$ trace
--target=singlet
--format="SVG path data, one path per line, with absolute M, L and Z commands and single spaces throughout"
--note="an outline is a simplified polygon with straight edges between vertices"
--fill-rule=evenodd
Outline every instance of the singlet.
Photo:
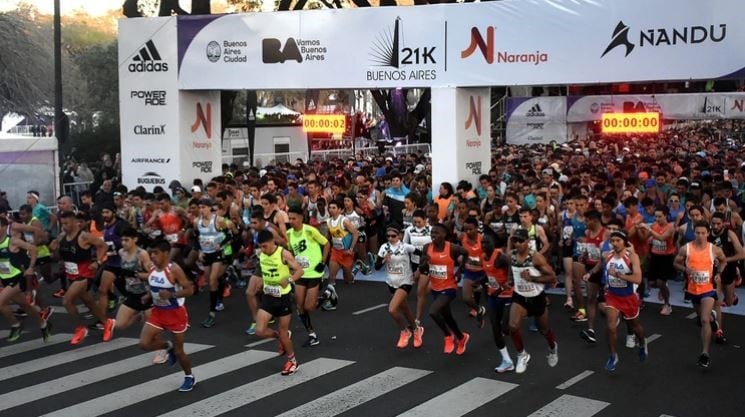
M 693 271 L 688 277 L 687 292 L 693 295 L 700 295 L 714 290 L 713 283 L 713 272 L 714 260 L 713 249 L 714 245 L 707 242 L 703 249 L 697 250 L 692 242 L 686 244 L 686 267 Z
M 450 205 L 452 204 L 453 196 L 447 198 L 441 197 L 443 196 L 438 196 L 434 199 L 434 203 L 438 206 L 438 219 L 440 222 L 444 221 L 447 217 Z
M 405 243 L 408 243 L 412 245 L 421 252 L 425 245 L 431 242 L 431 226 L 426 226 L 420 230 L 414 226 L 410 226 L 406 231 L 404 238 Z M 417 266 L 420 262 L 420 255 L 412 253 L 411 256 L 411 262 Z
M 475 242 L 471 242 L 466 234 L 464 234 L 461 240 L 461 244 L 464 249 L 468 252 L 468 259 L 466 260 L 465 269 L 469 271 L 479 272 L 483 270 L 480 257 L 483 252 L 481 246 L 482 240 L 482 236 L 478 234 Z
M 154 308 L 162 310 L 174 310 L 179 308 L 184 305 L 184 297 L 175 297 L 173 296 L 167 299 L 161 299 L 159 295 L 159 290 L 167 290 L 174 294 L 182 288 L 171 276 L 171 268 L 172 264 L 169 263 L 167 267 L 163 270 L 157 270 L 157 268 L 151 270 L 148 280 Z
M 415 246 L 400 242 L 394 246 L 387 242 L 379 248 L 378 258 L 383 258 L 390 253 L 391 255 L 390 261 L 386 262 L 386 281 L 388 285 L 394 288 L 399 288 L 403 285 L 413 285 L 414 281 L 409 254 L 416 250 Z
M 439 252 L 435 252 L 434 242 L 428 246 L 427 253 L 429 260 L 429 273 L 430 283 L 432 291 L 442 291 L 452 289 L 457 289 L 457 284 L 454 276 L 455 262 L 451 256 L 451 246 L 449 242 L 445 242 L 443 251 Z
M 293 227 L 287 231 L 288 243 L 296 260 L 304 270 L 303 274 L 303 278 L 322 278 L 324 273 L 315 271 L 315 267 L 323 262 L 322 246 L 328 243 L 327 239 L 320 234 L 317 229 L 303 223 L 301 231 L 296 231 Z
M 159 217 L 158 221 L 163 234 L 167 241 L 172 244 L 185 244 L 186 242 L 183 231 L 184 227 L 183 221 L 179 215 L 174 210 L 166 213 L 162 213 Z
M 351 213 L 343 213 L 343 217 L 350 221 L 351 224 L 359 231 L 361 231 L 365 224 L 365 220 L 364 217 L 360 216 L 357 212 L 353 210 Z
M 118 252 L 122 247 L 121 240 L 121 236 L 117 233 L 121 226 L 120 222 L 124 221 L 116 217 L 114 221 L 111 225 L 105 225 L 103 235 L 103 239 L 107 246 L 106 259 L 106 265 L 116 267 L 120 267 L 120 258 Z
M 347 250 L 351 248 L 352 235 L 348 232 L 344 226 L 344 216 L 340 215 L 337 219 L 329 218 L 327 221 L 329 233 L 332 238 L 332 248 L 336 250 Z
M 664 240 L 660 240 L 650 237 L 651 249 L 651 253 L 655 255 L 671 255 L 675 253 L 674 234 L 671 234 L 668 238 Z M 668 223 L 663 226 L 661 226 L 656 222 L 651 225 L 651 230 L 658 234 L 662 234 L 668 229 L 674 227 L 672 223 Z
M 601 247 L 605 234 L 605 229 L 602 227 L 596 236 L 590 236 L 591 231 L 588 228 L 585 232 L 585 243 L 577 243 L 578 250 L 582 253 L 586 253 L 587 256 L 584 262 L 587 267 L 592 267 L 598 263 L 601 259 Z
M 278 246 L 272 254 L 259 253 L 259 259 L 263 281 L 263 293 L 269 296 L 278 298 L 291 292 L 292 286 L 288 284 L 284 288 L 280 284 L 281 281 L 290 277 L 291 275 L 289 267 L 285 263 L 282 254 L 283 248 Z
M 144 250 L 138 247 L 135 252 L 132 258 L 127 258 L 127 255 L 123 249 L 119 250 L 120 264 L 125 285 L 125 290 L 131 294 L 138 295 L 147 293 L 148 289 L 146 282 L 139 278 L 137 274 L 142 271 L 140 260 L 140 255 Z
M 37 258 L 45 258 L 51 256 L 51 253 L 47 245 L 36 245 L 37 249 Z M 32 232 L 24 232 L 23 235 L 24 240 L 29 243 L 35 244 L 34 233 Z M 39 220 L 35 217 L 32 217 L 26 224 L 30 226 L 35 220 Z
M 412 226 L 413 224 L 413 210 L 411 213 L 407 213 L 407 212 L 404 208 L 403 213 L 403 225 L 404 229 Z
M 535 225 L 531 225 L 529 229 L 527 229 L 529 238 L 528 242 L 529 246 L 529 250 L 537 252 L 541 249 L 542 243 L 537 236 L 537 229 Z M 526 230 L 522 225 L 518 223 L 517 230 Z
M 504 229 L 506 234 L 510 232 L 514 228 L 520 224 L 519 219 L 519 212 L 517 209 L 514 214 L 509 214 L 505 211 L 502 216 L 504 225 Z
M 225 234 L 217 229 L 216 220 L 217 222 L 217 215 L 213 214 L 210 219 L 207 226 L 203 226 L 203 218 L 201 215 L 197 220 L 197 227 L 199 234 L 199 243 L 201 251 L 206 254 L 211 254 L 219 251 L 225 238 Z
M 527 257 L 522 261 L 518 261 L 517 256 L 517 250 L 512 250 L 511 261 L 514 286 L 513 291 L 522 296 L 527 298 L 539 296 L 543 293 L 546 284 L 525 281 L 520 275 L 522 271 L 527 269 L 530 273 L 531 276 L 537 277 L 541 275 L 539 271 L 534 267 L 533 260 L 534 251 L 530 251 Z
M 565 246 L 571 246 L 572 241 L 572 237 L 574 233 L 572 220 L 576 214 L 570 217 L 566 210 L 562 212 L 562 241 Z
M 725 256 L 728 257 L 735 255 L 735 247 L 732 241 L 729 236 L 729 229 L 723 229 L 722 234 L 718 236 L 714 235 L 713 232 L 709 236 L 708 241 L 718 247 L 721 248 Z M 730 273 L 736 273 L 736 270 L 738 262 L 728 262 L 725 268 L 725 274 Z
M 10 245 L 11 237 L 7 234 L 5 238 L 0 244 L 0 279 L 8 279 L 13 278 L 21 274 L 22 270 L 18 267 L 16 262 L 13 262 L 13 255 L 10 249 Z
M 632 264 L 630 258 L 629 250 L 624 250 L 623 254 L 619 257 L 616 256 L 615 252 L 612 252 L 606 256 L 606 261 L 604 269 L 604 276 L 608 292 L 614 295 L 622 297 L 634 295 L 638 285 L 629 281 L 615 277 L 611 277 L 608 273 L 608 269 L 614 268 L 619 275 L 630 275 L 632 272 Z
M 94 278 L 96 274 L 90 268 L 92 261 L 92 254 L 90 248 L 86 249 L 81 247 L 79 243 L 79 237 L 83 231 L 81 229 L 72 240 L 68 240 L 66 236 L 60 240 L 59 247 L 59 252 L 63 262 L 66 276 L 70 279 L 83 278 Z
M 512 288 L 506 289 L 500 292 L 500 288 L 504 287 L 508 280 L 508 270 L 504 267 L 500 268 L 495 265 L 497 260 L 501 254 L 500 249 L 495 249 L 493 252 L 491 257 L 487 259 L 483 253 L 481 256 L 482 265 L 487 278 L 486 287 L 487 285 L 487 293 L 491 296 L 495 294 L 501 298 L 511 298 L 513 294 Z

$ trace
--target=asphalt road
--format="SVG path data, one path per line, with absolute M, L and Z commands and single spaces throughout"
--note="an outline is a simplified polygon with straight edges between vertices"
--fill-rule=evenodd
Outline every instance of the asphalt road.
M 728 345 L 713 345 L 711 367 L 704 371 L 695 365 L 700 350 L 699 329 L 690 317 L 691 309 L 676 307 L 672 316 L 662 317 L 651 303 L 642 313 L 642 322 L 650 338 L 650 358 L 644 363 L 639 363 L 636 350 L 626 349 L 619 337 L 620 363 L 612 375 L 602 369 L 608 354 L 603 326 L 598 323 L 598 345 L 589 345 L 578 337 L 582 326 L 571 322 L 561 306 L 561 297 L 552 295 L 551 324 L 558 337 L 560 358 L 558 366 L 550 369 L 545 361 L 546 343 L 542 337 L 523 328 L 526 348 L 533 356 L 526 374 L 497 374 L 492 371 L 500 360 L 488 327 L 479 330 L 460 301 L 453 302 L 455 315 L 462 328 L 473 335 L 465 356 L 443 355 L 441 334 L 429 317 L 425 321 L 424 347 L 396 350 L 398 332 L 385 307 L 390 295 L 384 283 L 359 281 L 352 285 L 339 284 L 340 305 L 336 312 L 317 312 L 313 318 L 322 343 L 314 348 L 299 348 L 306 336 L 299 320 L 292 320 L 300 370 L 291 377 L 278 376 L 284 360 L 276 356 L 276 340 L 265 343 L 242 332 L 251 321 L 244 297 L 238 292 L 225 301 L 227 309 L 218 316 L 217 326 L 206 330 L 199 325 L 207 310 L 208 299 L 204 294 L 188 300 L 192 327 L 187 336 L 197 382 L 194 392 L 176 393 L 183 376 L 178 368 L 151 364 L 152 355 L 136 348 L 140 327 L 117 333 L 110 343 L 100 343 L 100 332 L 91 332 L 85 342 L 75 348 L 68 343 L 73 324 L 59 307 L 53 318 L 57 335 L 50 344 L 42 345 L 30 321 L 21 340 L 13 345 L 4 341 L 8 324 L 0 324 L 0 416 L 152 416 L 156 415 L 349 416 L 546 416 L 567 417 L 600 416 L 742 416 L 745 402 L 738 392 L 745 371 L 741 347 L 745 342 L 745 319 L 741 316 L 727 316 Z M 515 353 L 510 340 L 507 345 L 514 359 Z

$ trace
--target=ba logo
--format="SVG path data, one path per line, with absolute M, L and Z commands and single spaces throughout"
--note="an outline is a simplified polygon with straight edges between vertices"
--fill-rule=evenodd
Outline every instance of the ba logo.
M 471 42 L 467 49 L 461 51 L 461 57 L 462 59 L 470 57 L 475 51 L 477 47 L 480 50 L 487 63 L 492 64 L 494 63 L 494 37 L 495 27 L 489 26 L 486 31 L 487 35 L 486 42 L 479 31 L 477 27 L 472 27 L 471 32 Z
M 211 103 L 208 102 L 204 108 L 203 107 L 201 102 L 198 102 L 196 106 L 196 119 L 191 127 L 191 132 L 194 133 L 198 130 L 200 125 L 202 126 L 207 137 L 207 139 L 211 139 L 212 135 L 212 110 Z
M 482 99 L 480 95 L 478 96 L 470 96 L 469 101 L 469 113 L 465 125 L 466 130 L 470 129 L 473 124 L 475 124 L 477 135 L 481 135 L 482 106 L 481 103 Z
M 299 63 L 303 62 L 303 59 L 298 47 L 297 43 L 294 38 L 290 37 L 285 43 L 284 49 L 282 49 L 282 45 L 280 39 L 270 38 L 262 39 L 262 59 L 263 63 L 271 64 L 276 63 L 283 63 L 288 60 L 293 60 Z

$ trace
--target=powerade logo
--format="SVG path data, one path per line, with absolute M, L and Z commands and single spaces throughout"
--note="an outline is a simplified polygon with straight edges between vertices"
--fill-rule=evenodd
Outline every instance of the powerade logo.
M 131 91 L 130 96 L 131 98 L 138 99 L 142 100 L 146 106 L 163 106 L 167 104 L 166 99 L 166 90 L 134 90 L 136 91 Z
M 146 172 L 143 176 L 138 178 L 137 181 L 138 184 L 147 185 L 164 185 L 167 181 L 158 174 L 154 172 Z
M 667 28 L 651 28 L 643 29 L 638 32 L 638 38 L 634 37 L 629 26 L 622 21 L 619 21 L 612 33 L 610 42 L 602 53 L 601 58 L 616 48 L 622 47 L 625 52 L 624 57 L 628 57 L 636 48 L 666 46 L 691 45 L 707 42 L 719 43 L 725 39 L 727 34 L 727 24 L 696 25 Z
M 143 46 L 136 55 L 132 58 L 132 62 L 128 66 L 128 72 L 168 72 L 168 64 L 162 60 L 160 54 L 152 40 L 148 40 Z

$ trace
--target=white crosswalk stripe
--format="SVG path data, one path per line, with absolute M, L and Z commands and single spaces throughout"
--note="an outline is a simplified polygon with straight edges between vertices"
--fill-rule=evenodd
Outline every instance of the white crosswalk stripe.
M 591 417 L 599 412 L 609 405 L 609 403 L 571 395 L 563 395 L 528 416 L 529 417 Z
M 39 337 L 35 339 L 6 346 L 7 347 L 0 348 L 0 358 L 6 357 L 21 353 L 35 349 L 51 346 L 62 343 L 67 342 L 72 338 L 72 334 L 53 334 L 46 343 Z
M 162 415 L 161 417 L 199 416 L 203 417 L 220 415 L 248 404 L 324 375 L 354 363 L 355 362 L 321 358 L 300 365 L 298 372 L 291 376 L 284 376 L 276 374 L 257 380 L 171 412 Z
M 425 417 L 452 417 L 464 415 L 512 390 L 518 386 L 518 385 L 485 378 L 477 377 L 442 394 L 414 408 L 399 415 L 399 417 L 416 417 L 420 416 Z
M 87 385 L 153 365 L 151 360 L 154 353 L 146 353 L 73 374 L 64 377 L 27 387 L 0 395 L 0 411 L 15 407 L 38 399 L 68 391 Z M 208 349 L 213 346 L 185 343 L 185 349 L 186 353 L 194 353 Z

